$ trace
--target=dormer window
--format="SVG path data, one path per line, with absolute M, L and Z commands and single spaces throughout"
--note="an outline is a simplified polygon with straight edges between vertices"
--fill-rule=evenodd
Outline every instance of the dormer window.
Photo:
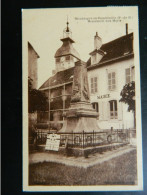
M 106 53 L 102 50 L 101 49 L 102 43 L 102 39 L 99 37 L 97 31 L 96 34 L 94 37 L 94 50 L 90 53 L 91 57 L 91 65 L 93 65 L 99 63 L 103 57 Z
M 95 64 L 97 62 L 96 59 L 96 54 L 94 55 L 92 55 L 91 59 L 92 57 L 92 64 Z

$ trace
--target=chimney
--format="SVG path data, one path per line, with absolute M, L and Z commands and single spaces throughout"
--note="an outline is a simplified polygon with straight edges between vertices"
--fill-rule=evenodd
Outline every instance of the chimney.
M 98 49 L 96 50 L 100 49 L 100 48 L 102 45 L 102 39 L 99 37 L 97 31 L 96 34 L 94 37 L 94 49 Z
M 126 36 L 128 33 L 128 23 L 126 23 Z

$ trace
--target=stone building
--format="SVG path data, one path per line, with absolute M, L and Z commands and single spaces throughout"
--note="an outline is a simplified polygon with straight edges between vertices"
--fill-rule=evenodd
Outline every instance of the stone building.
M 39 56 L 31 44 L 28 41 L 28 76 L 31 80 L 32 78 L 32 87 L 33 89 L 37 89 L 38 81 L 38 67 L 37 63 Z M 29 123 L 29 134 L 31 133 L 32 129 L 33 126 L 35 126 L 33 125 L 37 123 L 37 112 L 32 112 L 34 113 L 30 113 L 28 114 L 29 118 L 28 117 Z
M 39 56 L 31 44 L 28 42 L 28 78 L 29 76 L 32 80 L 32 87 L 36 89 L 38 84 L 38 67 L 37 63 Z
M 135 67 L 134 63 L 133 40 L 133 33 L 127 34 L 107 43 L 102 44 L 102 39 L 98 36 L 98 32 L 94 37 L 94 50 L 90 53 L 90 57 L 87 63 L 88 76 L 90 93 L 90 100 L 93 106 L 98 113 L 97 123 L 101 129 L 110 129 L 111 127 L 119 129 L 124 128 L 134 128 L 134 117 L 133 113 L 127 111 L 128 106 L 126 104 L 119 102 L 120 97 L 120 93 L 124 85 L 129 82 L 135 79 L 134 74 Z M 42 113 L 38 113 L 38 123 L 45 123 L 49 124 L 54 128 L 60 129 L 64 121 L 63 113 L 69 109 L 72 91 L 73 78 L 74 68 L 74 63 L 80 59 L 78 52 L 72 47 L 74 42 L 71 36 L 71 31 L 70 31 L 67 22 L 67 27 L 64 31 L 62 40 L 63 45 L 59 48 L 55 54 L 56 69 L 53 71 L 54 75 L 49 78 L 40 88 L 40 90 L 43 90 L 46 94 L 49 100 L 48 110 Z

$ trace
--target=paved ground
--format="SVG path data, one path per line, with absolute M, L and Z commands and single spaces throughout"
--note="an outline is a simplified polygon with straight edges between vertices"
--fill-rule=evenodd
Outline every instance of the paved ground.
M 47 152 L 41 152 L 31 153 L 29 157 L 29 162 L 30 164 L 34 163 L 45 162 L 53 162 L 60 163 L 66 165 L 74 166 L 79 167 L 83 167 L 85 168 L 90 167 L 94 165 L 102 163 L 111 159 L 119 156 L 123 154 L 128 153 L 131 151 L 136 149 L 136 147 L 132 145 L 129 145 L 122 147 L 115 150 L 109 151 L 107 151 L 102 154 L 98 153 L 94 154 L 88 156 L 88 158 L 80 157 L 69 157 L 59 154 L 54 154 Z

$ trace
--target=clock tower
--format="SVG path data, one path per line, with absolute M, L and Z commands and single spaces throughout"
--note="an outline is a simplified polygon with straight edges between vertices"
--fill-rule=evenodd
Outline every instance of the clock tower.
M 80 57 L 78 52 L 74 49 L 73 44 L 74 43 L 75 43 L 73 39 L 72 38 L 72 34 L 71 29 L 70 31 L 68 24 L 69 26 L 69 22 L 67 20 L 67 26 L 63 31 L 63 37 L 64 38 L 60 39 L 63 43 L 61 47 L 57 50 L 54 57 L 55 57 L 56 70 L 54 71 L 56 72 L 63 71 L 61 70 L 67 69 L 74 66 L 74 63 L 79 60 L 80 60 Z

